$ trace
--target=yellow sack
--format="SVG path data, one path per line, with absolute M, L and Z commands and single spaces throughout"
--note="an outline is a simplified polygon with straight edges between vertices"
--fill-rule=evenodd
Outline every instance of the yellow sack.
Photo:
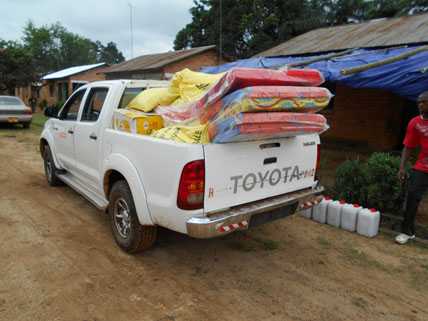
M 131 133 L 143 134 L 144 135 L 149 135 L 155 130 L 163 128 L 163 120 L 161 116 L 154 114 L 147 114 L 139 111 L 126 109 L 118 109 L 114 111 L 113 120 L 113 125 L 115 129 Z
M 134 98 L 130 102 L 127 107 L 128 108 L 139 110 L 145 112 L 150 112 L 158 106 L 163 105 L 169 105 L 175 101 L 179 97 L 176 95 L 171 93 L 168 88 L 151 88 L 143 91 Z
M 169 91 L 171 95 L 179 97 L 173 104 L 177 105 L 190 102 L 196 100 L 201 96 L 216 82 L 223 76 L 223 73 L 219 74 L 208 74 L 199 72 L 195 72 L 190 70 L 186 68 L 179 72 L 175 73 L 175 74 L 170 83 Z
M 196 126 L 176 126 L 166 127 L 156 131 L 151 135 L 153 137 L 170 140 L 183 143 L 198 144 L 205 144 L 209 143 L 208 126 L 206 125 L 198 125 Z

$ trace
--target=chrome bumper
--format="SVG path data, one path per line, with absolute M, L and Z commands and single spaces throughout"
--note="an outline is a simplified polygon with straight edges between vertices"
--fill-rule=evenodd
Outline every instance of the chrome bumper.
M 321 200 L 320 194 L 325 190 L 320 186 L 315 188 L 311 188 L 299 191 L 278 196 L 229 209 L 225 211 L 202 217 L 193 217 L 187 221 L 187 234 L 192 237 L 197 238 L 211 238 L 225 235 L 237 230 L 246 230 L 250 225 L 252 216 L 259 214 L 266 213 L 283 208 L 295 204 L 295 210 L 292 214 L 302 209 L 311 207 Z

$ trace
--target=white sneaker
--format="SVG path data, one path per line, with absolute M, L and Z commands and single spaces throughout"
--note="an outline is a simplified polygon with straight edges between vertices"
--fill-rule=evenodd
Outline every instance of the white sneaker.
M 395 239 L 395 240 L 398 244 L 402 245 L 406 244 L 409 240 L 413 240 L 415 237 L 415 235 L 408 235 L 404 233 L 400 233 Z

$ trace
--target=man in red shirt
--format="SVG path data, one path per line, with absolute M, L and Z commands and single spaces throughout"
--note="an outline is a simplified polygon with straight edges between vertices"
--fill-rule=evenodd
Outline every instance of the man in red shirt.
M 400 180 L 404 181 L 406 177 L 405 165 L 413 149 L 420 146 L 420 153 L 411 173 L 408 188 L 408 195 L 406 209 L 404 216 L 404 220 L 402 224 L 402 233 L 396 237 L 396 242 L 400 244 L 404 244 L 415 237 L 415 218 L 419 204 L 424 194 L 428 189 L 428 91 L 427 91 L 418 96 L 418 107 L 420 112 L 419 116 L 415 117 L 409 122 L 405 138 L 403 142 L 404 146 L 401 159 L 400 169 L 398 173 Z

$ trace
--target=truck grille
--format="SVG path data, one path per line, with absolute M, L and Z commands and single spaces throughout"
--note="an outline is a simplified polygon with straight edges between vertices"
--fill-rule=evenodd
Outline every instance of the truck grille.
M 23 110 L 1 110 L 0 108 L 0 115 L 24 115 L 25 113 L 25 111 Z

